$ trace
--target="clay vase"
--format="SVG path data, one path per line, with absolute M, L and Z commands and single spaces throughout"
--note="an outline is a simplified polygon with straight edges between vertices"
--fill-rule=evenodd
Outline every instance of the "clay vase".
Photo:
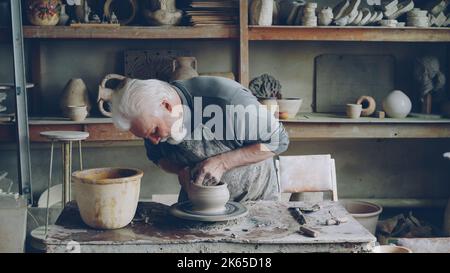
M 69 113 L 69 106 L 86 106 L 88 112 L 90 111 L 91 105 L 89 99 L 88 90 L 83 80 L 79 78 L 73 78 L 67 83 L 63 90 L 62 95 L 60 102 L 60 109 L 62 110 L 63 116 L 70 118 Z
M 140 184 L 143 173 L 141 170 L 128 168 L 99 168 L 97 169 L 90 169 L 74 172 L 72 175 L 72 181 L 75 198 L 79 209 L 82 220 L 90 227 L 98 229 L 116 229 L 121 228 L 129 224 L 133 218 L 135 214 L 139 198 L 140 188 Z
M 330 25 L 333 19 L 333 13 L 331 8 L 329 7 L 327 7 L 320 10 L 318 18 L 318 24 L 321 26 L 326 26 Z
M 410 113 L 412 106 L 411 100 L 410 100 L 408 96 L 401 91 L 399 90 L 394 90 L 384 99 L 382 104 L 384 110 L 389 117 L 394 118 L 405 118 Z
M 197 61 L 195 57 L 177 57 L 173 60 L 172 69 L 172 73 L 170 79 L 170 81 L 179 80 L 184 80 L 199 76 L 197 70 Z
M 69 20 L 69 16 L 66 12 L 65 9 L 66 5 L 61 5 L 60 17 L 58 23 L 59 26 L 65 26 L 68 20 Z
M 270 26 L 272 25 L 273 19 L 274 4 L 274 0 L 253 0 L 250 5 L 249 10 L 250 25 Z
M 60 18 L 59 16 L 59 12 L 61 4 L 60 0 L 28 0 L 27 2 L 26 11 L 27 17 L 30 23 L 34 25 L 41 26 L 54 26 L 58 23 Z
M 187 190 L 188 197 L 192 204 L 192 210 L 199 213 L 216 214 L 222 213 L 226 210 L 225 205 L 229 201 L 230 195 L 228 188 L 226 183 L 222 183 L 218 185 L 212 186 L 207 186 L 199 185 L 191 183 Z

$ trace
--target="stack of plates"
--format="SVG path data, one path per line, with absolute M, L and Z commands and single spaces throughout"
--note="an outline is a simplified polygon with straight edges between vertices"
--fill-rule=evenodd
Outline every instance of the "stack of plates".
M 317 26 L 317 18 L 316 13 L 317 3 L 307 3 L 305 6 L 305 8 L 303 10 L 302 25 L 307 26 Z
M 426 10 L 422 10 L 418 8 L 414 8 L 414 9 L 407 13 L 407 25 L 413 27 L 429 27 L 430 25 L 430 21 L 428 15 L 428 11 Z
M 185 10 L 186 14 L 189 19 L 189 23 L 194 26 L 203 25 L 233 25 L 237 24 L 238 18 L 239 16 L 238 1 L 234 0 L 192 0 L 188 6 Z

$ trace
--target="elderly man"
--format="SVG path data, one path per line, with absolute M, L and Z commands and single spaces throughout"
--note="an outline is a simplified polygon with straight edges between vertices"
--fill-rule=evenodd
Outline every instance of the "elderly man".
M 175 81 L 170 84 L 159 80 L 127 80 L 119 91 L 113 96 L 112 107 L 113 119 L 116 126 L 123 130 L 128 130 L 136 136 L 144 139 L 148 158 L 164 170 L 177 175 L 182 188 L 179 197 L 179 202 L 187 199 L 185 189 L 191 182 L 212 185 L 221 182 L 227 183 L 233 201 L 262 200 L 278 200 L 280 191 L 273 158 L 287 149 L 289 141 L 286 131 L 270 111 L 261 106 L 249 90 L 236 82 L 225 78 L 200 76 L 187 80 Z

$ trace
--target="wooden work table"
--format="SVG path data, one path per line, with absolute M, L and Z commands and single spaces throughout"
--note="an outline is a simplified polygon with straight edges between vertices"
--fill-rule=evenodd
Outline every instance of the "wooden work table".
M 135 218 L 131 224 L 124 228 L 115 230 L 95 230 L 88 227 L 82 222 L 77 208 L 74 202 L 70 203 L 62 213 L 55 225 L 50 226 L 47 239 L 35 237 L 32 241 L 32 245 L 46 252 L 66 252 L 68 242 L 73 241 L 79 243 L 81 252 L 236 252 L 369 252 L 375 244 L 376 238 L 371 234 L 346 212 L 344 208 L 337 202 L 326 201 L 319 204 L 322 209 L 305 215 L 308 226 L 320 231 L 320 235 L 315 238 L 307 237 L 297 232 L 300 226 L 288 211 L 288 206 L 303 206 L 312 205 L 301 202 L 287 202 L 259 201 L 245 203 L 249 211 L 248 215 L 240 219 L 218 223 L 204 223 L 181 220 L 175 218 L 168 213 L 169 206 L 152 202 L 139 203 Z M 348 217 L 348 222 L 338 225 L 326 226 L 325 221 L 331 217 L 329 211 L 336 217 Z

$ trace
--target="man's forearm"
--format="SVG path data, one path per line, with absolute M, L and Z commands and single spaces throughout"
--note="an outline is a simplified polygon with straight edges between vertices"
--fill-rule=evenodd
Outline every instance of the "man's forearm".
M 185 167 L 174 163 L 174 162 L 167 160 L 169 159 L 163 158 L 158 161 L 158 166 L 162 168 L 164 171 L 175 174 L 179 174 L 180 170 Z
M 237 167 L 244 166 L 256 163 L 272 157 L 276 155 L 268 149 L 266 147 L 264 144 L 258 143 L 228 152 L 218 155 L 218 156 L 223 162 L 224 166 L 227 171 L 233 169 Z

